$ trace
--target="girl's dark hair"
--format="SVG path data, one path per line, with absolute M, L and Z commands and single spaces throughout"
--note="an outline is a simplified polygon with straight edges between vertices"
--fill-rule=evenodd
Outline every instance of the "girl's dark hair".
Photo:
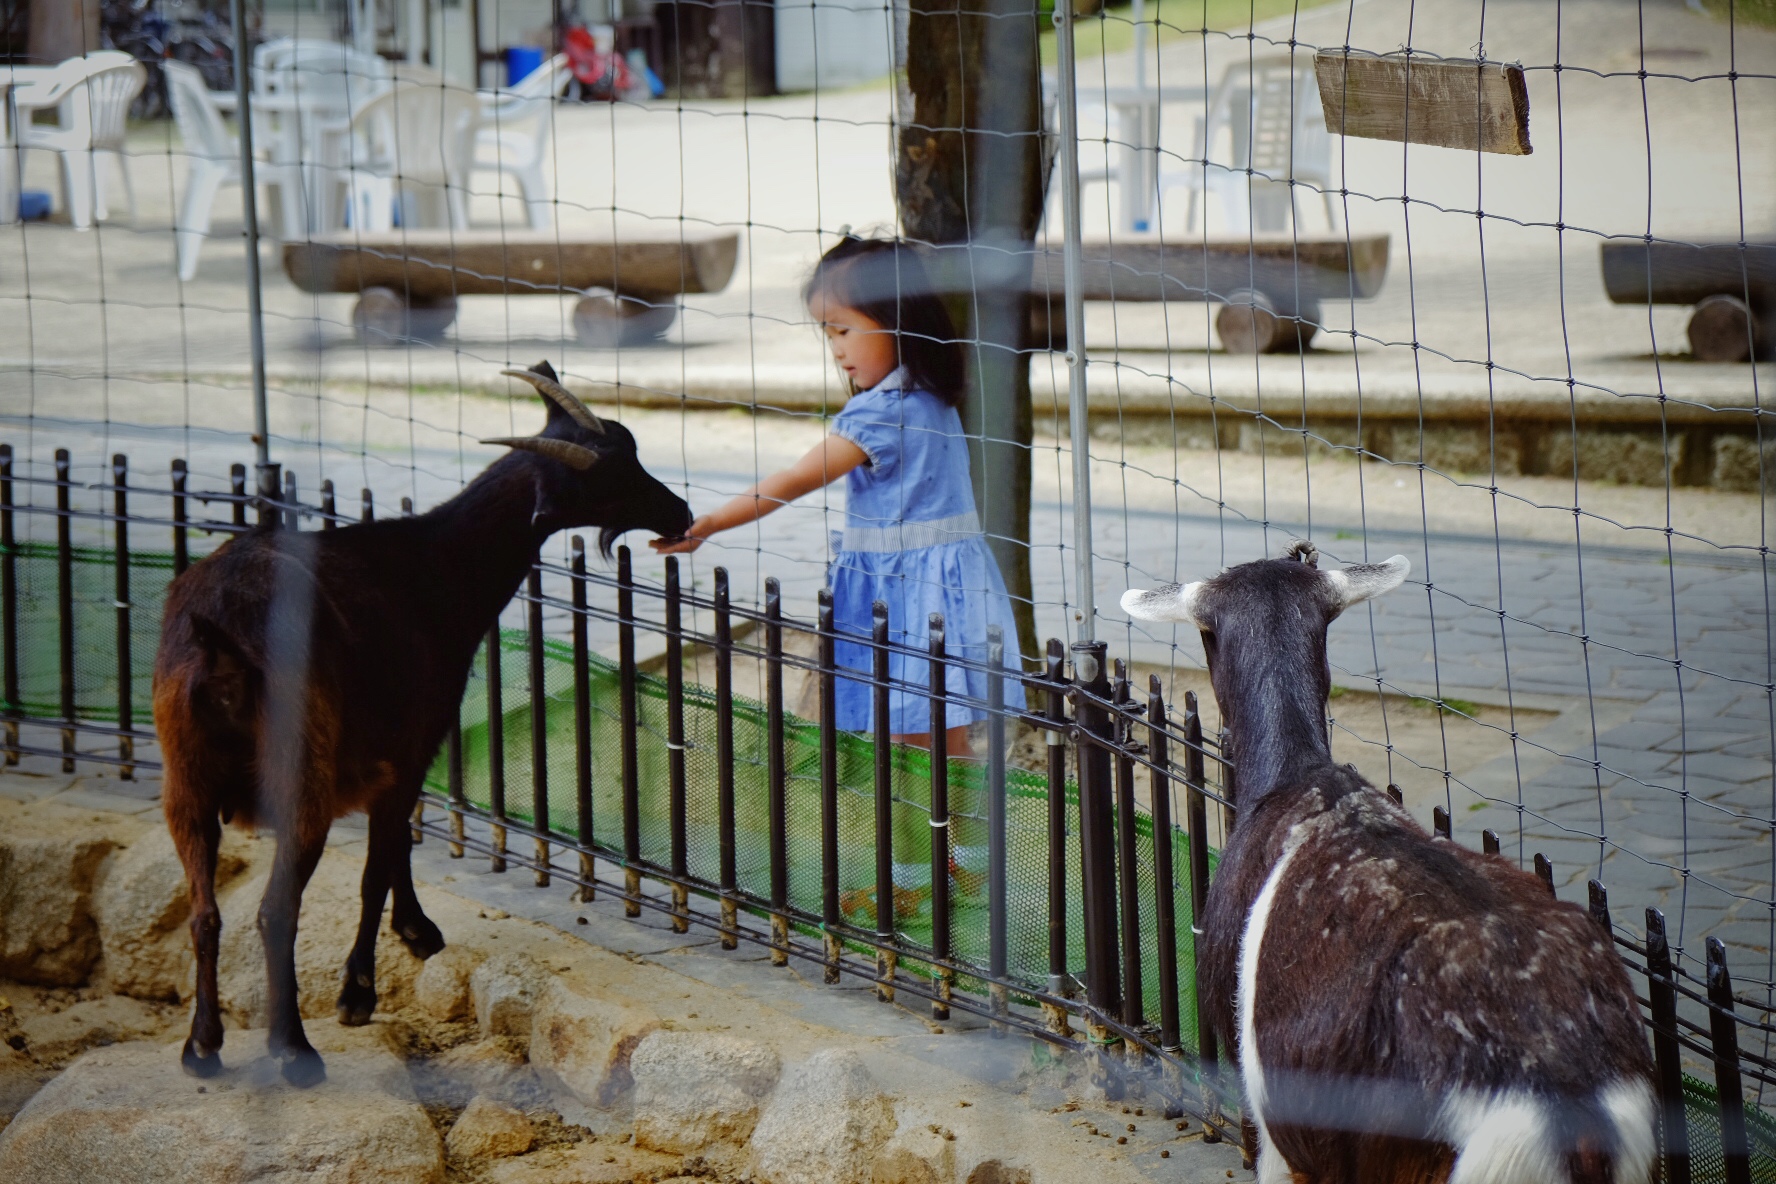
M 846 236 L 822 257 L 802 289 L 804 304 L 812 305 L 817 295 L 858 312 L 894 332 L 900 366 L 906 370 L 912 386 L 929 391 L 953 408 L 961 408 L 965 386 L 963 357 L 950 316 L 932 282 L 918 249 L 899 240 Z

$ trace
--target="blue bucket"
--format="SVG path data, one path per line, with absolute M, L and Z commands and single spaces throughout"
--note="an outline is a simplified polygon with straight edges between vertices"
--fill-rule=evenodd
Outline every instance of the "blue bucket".
M 545 60 L 545 51 L 540 48 L 528 46 L 513 46 L 505 49 L 506 83 L 508 87 L 515 86 L 526 77 L 541 68 Z

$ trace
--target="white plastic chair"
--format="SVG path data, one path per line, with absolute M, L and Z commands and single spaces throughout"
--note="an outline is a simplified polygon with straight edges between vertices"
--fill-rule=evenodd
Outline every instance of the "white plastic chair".
M 46 75 L 14 91 L 13 102 L 20 114 L 17 132 L 20 147 L 55 152 L 60 156 L 64 205 L 75 228 L 85 229 L 109 215 L 103 174 L 96 168 L 99 154 L 113 157 L 121 173 L 132 219 L 137 208 L 124 152 L 128 108 L 146 84 L 146 73 L 142 66 L 127 54 L 107 51 L 65 61 Z M 36 124 L 24 112 L 52 108 L 58 111 L 55 124 Z
M 209 89 L 198 69 L 175 59 L 164 62 L 171 105 L 188 163 L 185 194 L 180 203 L 175 228 L 179 277 L 186 282 L 195 277 L 199 254 L 209 232 L 214 201 L 222 186 L 241 184 L 238 138 L 226 123 L 215 93 Z M 256 181 L 272 190 L 287 205 L 299 201 L 300 168 L 259 160 L 255 165 Z
M 507 91 L 480 92 L 480 126 L 475 145 L 474 169 L 512 175 L 517 180 L 524 199 L 531 229 L 547 229 L 551 224 L 551 206 L 543 171 L 552 123 L 553 106 L 573 79 L 565 54 L 558 54 Z
M 453 87 L 395 86 L 355 111 L 351 124 L 351 160 L 348 166 L 353 228 L 372 233 L 391 229 L 393 201 L 402 198 L 403 226 L 468 228 L 468 183 L 480 110 L 475 93 Z
M 1299 185 L 1288 185 L 1289 179 L 1319 186 L 1330 233 L 1339 232 L 1337 208 L 1331 193 L 1331 148 L 1312 64 L 1298 65 L 1287 55 L 1231 64 L 1211 95 L 1206 115 L 1196 117 L 1191 161 L 1186 169 L 1162 174 L 1159 183 L 1162 199 L 1169 189 L 1187 188 L 1186 229 L 1194 228 L 1200 206 L 1205 234 L 1209 216 L 1205 197 L 1215 195 L 1229 234 L 1277 232 L 1300 227 Z

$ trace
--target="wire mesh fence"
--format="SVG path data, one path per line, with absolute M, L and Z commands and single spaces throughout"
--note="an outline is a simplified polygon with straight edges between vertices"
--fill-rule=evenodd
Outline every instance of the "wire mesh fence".
M 68 512 L 18 514 L 5 554 L 18 608 L 9 706 L 35 719 L 83 719 L 90 759 L 153 763 L 145 700 L 160 587 L 185 560 L 139 537 L 189 519 L 245 524 L 255 491 L 309 507 L 299 525 L 439 504 L 496 454 L 478 441 L 527 431 L 536 405 L 496 374 L 546 355 L 574 389 L 637 435 L 645 463 L 704 512 L 820 443 L 850 392 L 802 295 L 815 260 L 853 227 L 915 244 L 965 345 L 971 493 L 1020 614 L 1012 664 L 1041 669 L 1041 638 L 1110 640 L 1138 694 L 1156 674 L 1166 704 L 1200 693 L 1211 738 L 1217 721 L 1197 637 L 1130 624 L 1114 606 L 1122 588 L 1200 577 L 1308 536 L 1334 561 L 1409 555 L 1415 594 L 1377 603 L 1332 628 L 1333 750 L 1468 846 L 1493 836 L 1528 868 L 1541 853 L 1563 898 L 1602 883 L 1618 934 L 1643 942 L 1646 908 L 1663 909 L 1695 1074 L 1706 1065 L 1708 939 L 1731 961 L 1747 1056 L 1766 1057 L 1776 980 L 1776 719 L 1766 515 L 1773 453 L 1762 421 L 1776 325 L 1776 30 L 1760 2 L 1158 0 L 1079 13 L 1066 56 L 1049 6 L 1006 3 L 811 5 L 704 2 L 451 5 L 274 1 L 246 8 L 238 80 L 228 14 L 180 18 L 146 51 L 139 17 L 51 55 L 13 47 L 0 214 L 53 212 L 0 228 L 0 396 L 18 504 Z M 788 618 L 813 622 L 847 501 L 831 484 L 684 559 L 686 636 L 713 637 L 714 567 L 725 567 L 734 604 L 760 614 L 773 575 Z M 564 539 L 544 549 L 547 733 L 572 730 L 574 620 L 595 655 L 594 764 L 622 765 L 617 621 L 571 612 Z M 818 915 L 819 736 L 790 730 L 790 900 Z M 687 816 L 706 826 L 716 810 L 710 652 L 692 645 L 684 662 Z M 487 807 L 496 763 L 515 804 L 535 776 L 522 740 L 490 758 L 485 657 L 462 720 L 462 792 Z M 756 806 L 769 691 L 756 659 L 740 676 L 735 774 Z M 1013 735 L 1009 834 L 1046 837 L 1044 755 Z M 919 863 L 931 764 L 896 751 L 894 826 Z M 868 745 L 840 739 L 843 825 L 872 828 Z M 638 726 L 662 734 L 666 651 L 643 629 Z M 977 786 L 956 784 L 956 876 L 976 875 Z M 529 735 L 528 670 L 515 656 L 501 668 L 505 732 Z M 639 836 L 648 863 L 673 868 L 670 813 L 648 796 Z M 552 818 L 574 815 L 572 745 L 550 745 Z M 601 779 L 589 839 L 620 850 L 618 783 Z M 769 871 L 769 845 L 744 826 L 738 866 Z M 818 695 L 792 678 L 784 712 L 814 722 Z M 654 788 L 674 778 L 663 740 L 636 774 Z M 259 284 L 251 284 L 243 200 L 256 196 Z M 720 882 L 707 844 L 690 843 L 686 875 Z M 984 930 L 957 922 L 957 956 L 986 958 Z M 174 459 L 211 501 L 172 500 Z M 845 864 L 845 892 L 870 889 L 874 867 Z M 528 640 L 528 608 L 515 601 L 502 627 Z M 1763 1071 L 1748 1061 L 1746 1098 L 1767 1103 Z M 241 126 L 252 129 L 251 185 L 242 187 Z M 144 524 L 120 544 L 110 526 L 124 512 Z M 1043 867 L 1014 890 L 1037 908 Z M 902 935 L 930 940 L 916 909 Z M 107 727 L 138 734 L 127 756 Z M 193 527 L 191 559 L 215 542 Z

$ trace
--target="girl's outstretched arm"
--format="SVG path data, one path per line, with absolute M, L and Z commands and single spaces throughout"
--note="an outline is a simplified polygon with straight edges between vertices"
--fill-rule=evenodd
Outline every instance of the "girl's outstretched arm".
M 650 546 L 659 554 L 687 553 L 696 550 L 710 535 L 753 522 L 806 494 L 831 483 L 867 461 L 868 457 L 854 442 L 837 435 L 829 435 L 793 465 L 769 476 L 716 510 L 695 519 L 686 535 L 679 539 L 650 540 Z

